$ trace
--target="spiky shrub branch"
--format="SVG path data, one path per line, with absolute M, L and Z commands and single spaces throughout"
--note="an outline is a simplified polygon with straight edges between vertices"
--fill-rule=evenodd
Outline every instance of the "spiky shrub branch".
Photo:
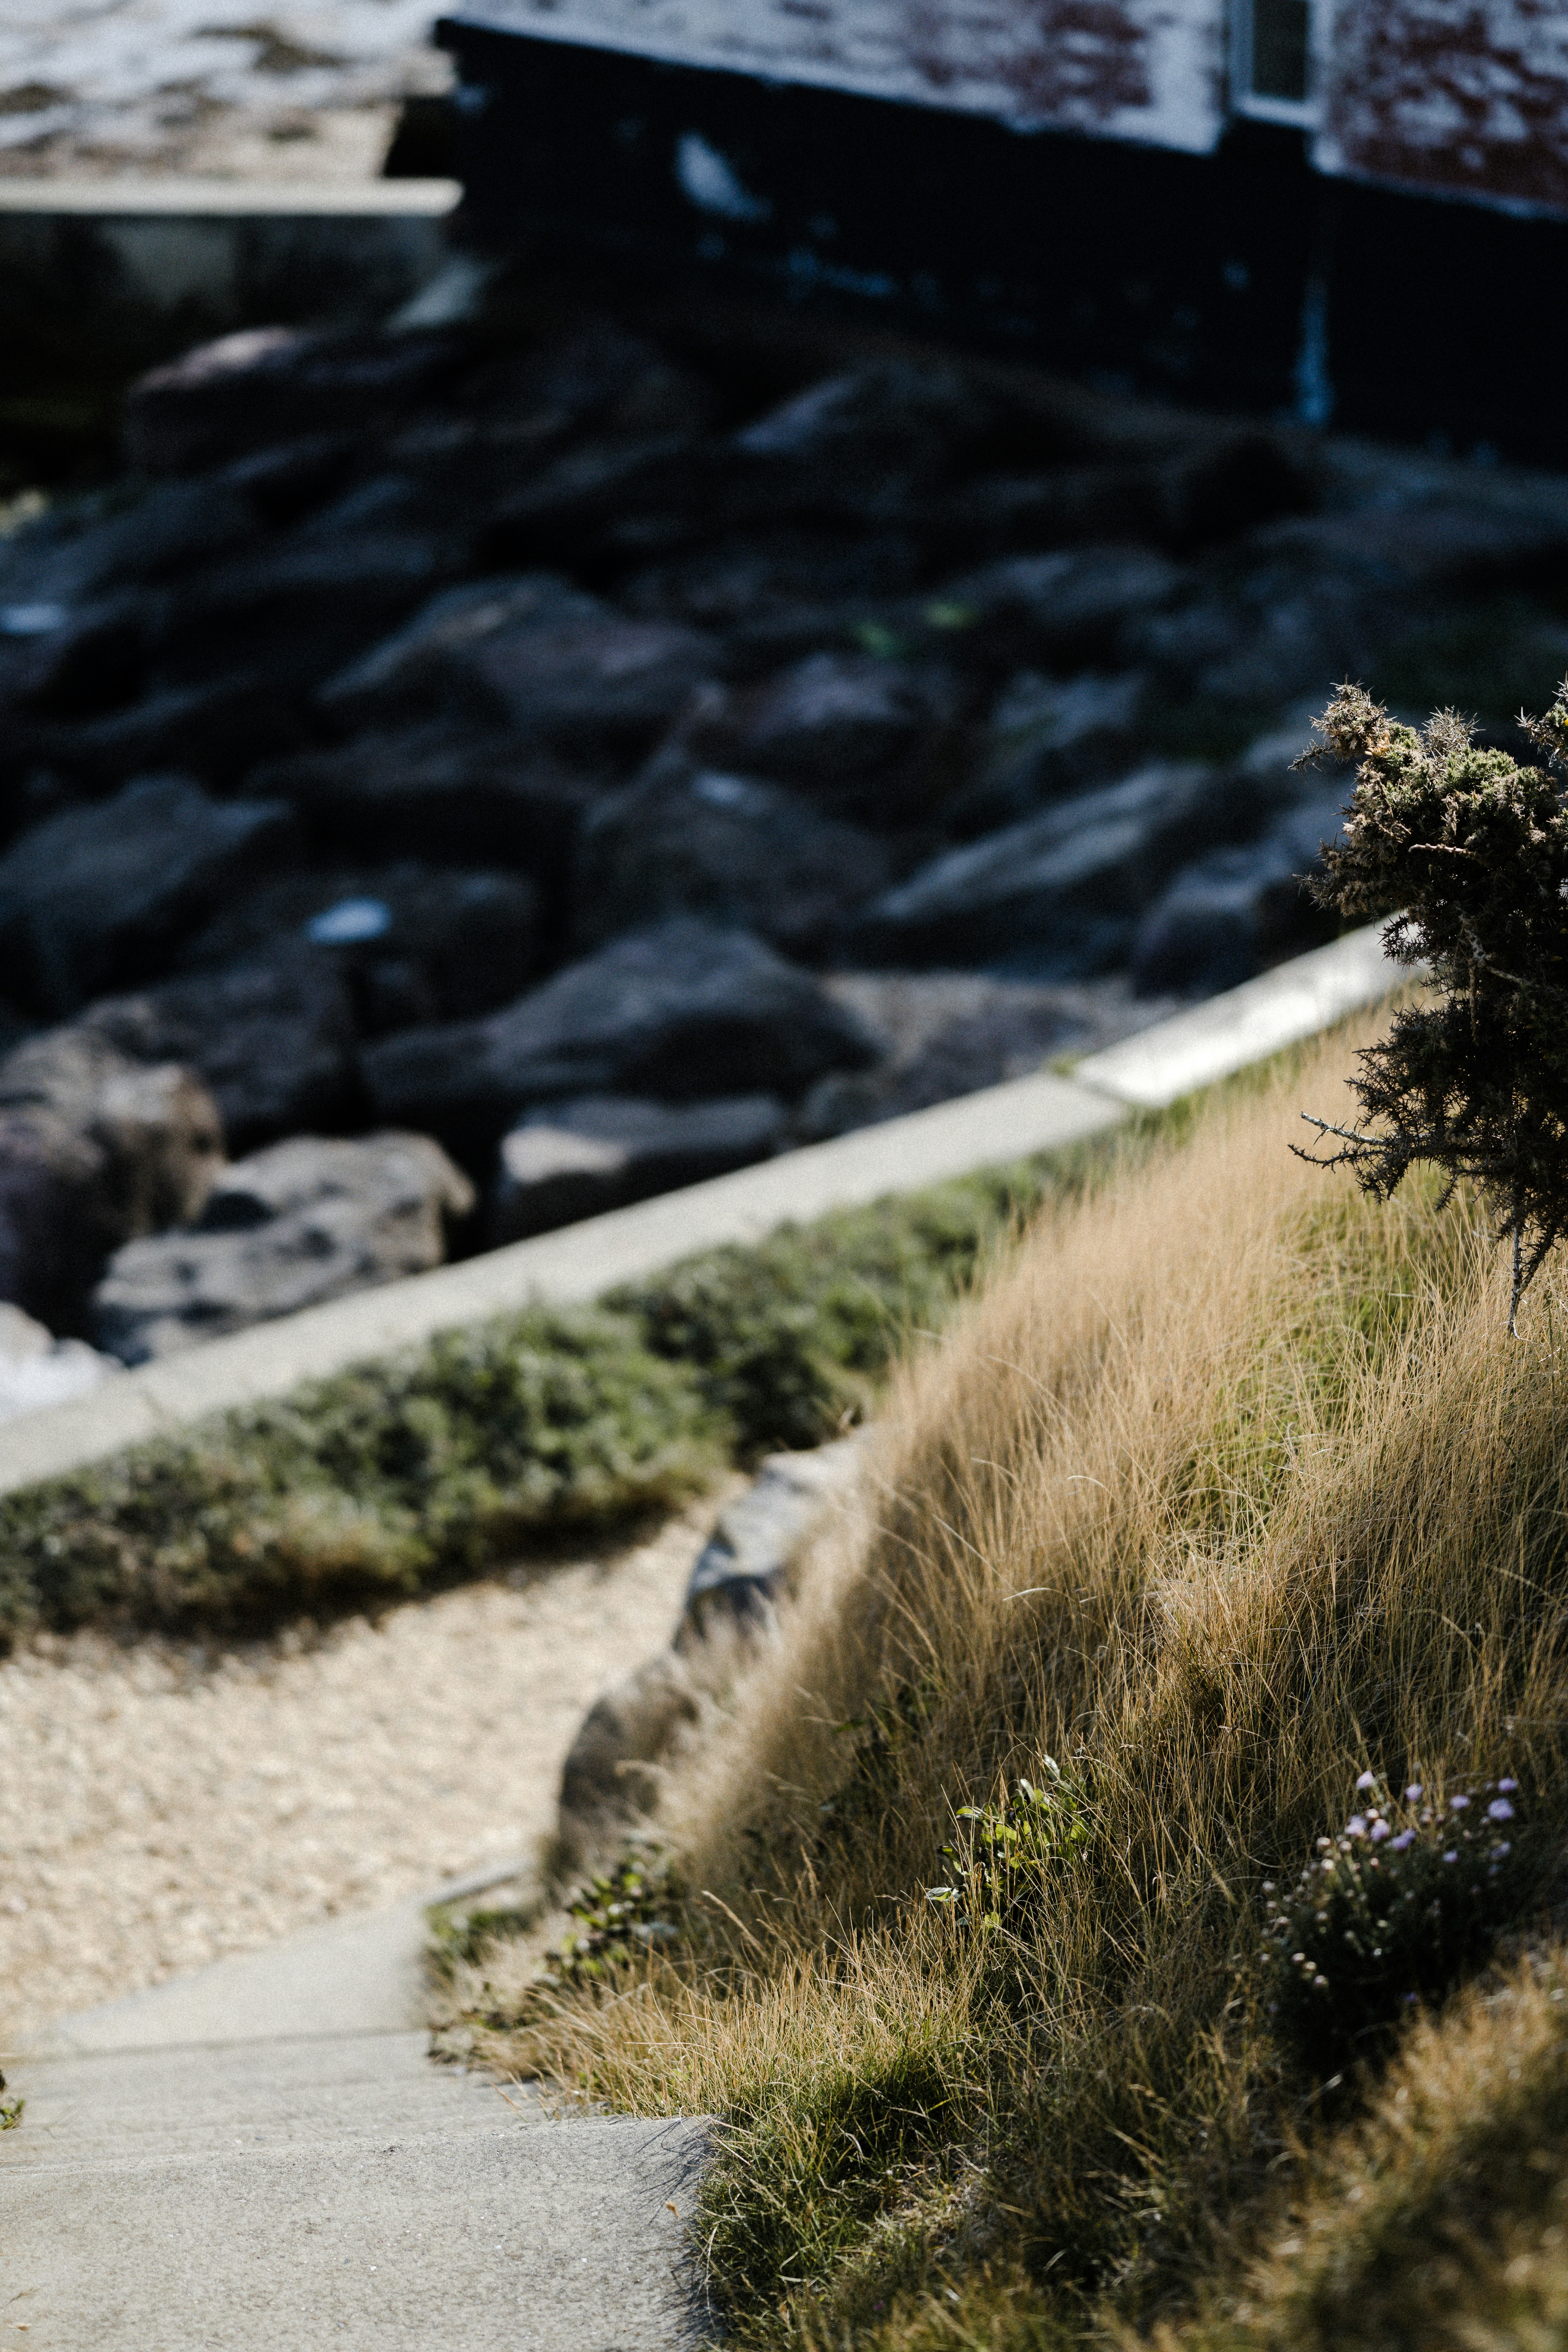
M 1363 688 L 1343 685 L 1315 728 L 1321 740 L 1304 759 L 1355 761 L 1357 772 L 1343 838 L 1324 851 L 1326 875 L 1312 886 L 1318 900 L 1351 920 L 1389 918 L 1384 942 L 1397 961 L 1429 966 L 1434 986 L 1428 1002 L 1396 1013 L 1387 1040 L 1362 1053 L 1354 1088 L 1363 1118 L 1353 1128 L 1308 1117 L 1334 1150 L 1300 1155 L 1326 1167 L 1350 1167 L 1369 1193 L 1389 1197 L 1415 1164 L 1430 1161 L 1447 1176 L 1445 1203 L 1461 1179 L 1477 1183 L 1512 1244 L 1511 1334 L 1522 1294 L 1568 1225 L 1568 680 L 1545 718 L 1520 721 L 1542 763 L 1522 768 L 1504 751 L 1476 747 L 1468 722 L 1443 710 L 1423 730 L 1395 722 Z

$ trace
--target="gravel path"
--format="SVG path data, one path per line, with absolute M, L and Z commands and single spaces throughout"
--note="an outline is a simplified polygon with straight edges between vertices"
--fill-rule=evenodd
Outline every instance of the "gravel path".
M 90 1634 L 39 1642 L 0 1664 L 0 2051 L 46 2020 L 285 1936 L 343 1911 L 370 1910 L 495 1860 L 527 1851 L 552 1824 L 560 1764 L 584 1709 L 602 1690 L 668 1639 L 693 1559 L 723 1496 L 672 1519 L 650 1542 L 469 1586 L 329 1630 L 216 1651 L 153 1639 L 121 1649 Z

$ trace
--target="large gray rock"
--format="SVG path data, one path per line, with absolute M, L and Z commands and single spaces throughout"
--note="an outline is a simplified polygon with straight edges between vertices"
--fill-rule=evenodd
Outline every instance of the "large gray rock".
M 800 1548 L 830 1507 L 858 1479 L 863 1454 L 863 1438 L 858 1433 L 810 1450 L 766 1456 L 748 1489 L 724 1509 L 692 1570 L 673 1647 L 689 1659 L 719 1633 L 740 1628 L 749 1633 L 772 1626 L 776 1603 L 785 1591 Z
M 869 520 L 900 513 L 913 492 L 942 478 L 984 442 L 994 412 L 972 374 L 948 361 L 878 361 L 822 380 L 792 395 L 735 435 L 731 447 L 754 497 Z
M 1129 624 L 1161 610 L 1169 603 L 1184 575 L 1169 559 L 1145 546 L 1111 544 L 1005 557 L 947 582 L 931 601 L 966 616 L 988 661 L 999 668 L 1057 667 L 1099 659 L 1112 651 Z
M 68 1028 L 33 1037 L 0 1062 L 0 1299 L 8 1299 L 54 1328 L 74 1324 L 106 1255 L 128 1239 L 199 1213 L 223 1159 L 223 1132 L 213 1101 L 188 1072 L 170 1064 L 146 1067 L 116 1052 L 108 1041 Z
M 298 1136 L 231 1165 L 214 1186 L 202 1215 L 192 1227 L 131 1244 L 116 1254 L 92 1300 L 92 1324 L 98 1342 L 126 1363 L 168 1355 L 203 1339 L 437 1265 L 445 1256 L 447 1224 L 473 1208 L 473 1189 L 430 1138 L 383 1132 L 355 1141 Z
M 847 911 L 885 888 L 892 873 L 887 851 L 872 834 L 826 815 L 800 794 L 746 777 L 660 761 L 637 782 L 596 803 L 584 821 L 574 874 L 573 927 L 576 942 L 587 948 L 652 920 L 686 914 L 754 929 L 786 952 L 810 955 L 827 947 Z
M 180 961 L 183 971 L 216 970 L 261 960 L 285 945 L 330 960 L 345 977 L 361 1034 L 375 1035 L 401 1026 L 482 1013 L 517 997 L 541 961 L 541 912 L 538 890 L 523 876 L 405 863 L 383 866 L 363 866 L 283 877 L 224 911 L 188 944 Z
M 904 824 L 915 823 L 952 774 L 963 698 L 953 675 L 939 664 L 918 667 L 866 654 L 822 651 L 752 687 L 708 689 L 692 706 L 682 723 L 679 745 L 695 761 L 724 772 L 760 776 L 790 784 L 853 814 Z
M 308 736 L 299 701 L 289 691 L 279 691 L 279 675 L 266 660 L 251 660 L 247 648 L 239 648 L 240 658 L 189 680 L 157 681 L 135 700 L 93 718 L 37 717 L 16 720 L 0 751 L 16 774 L 41 771 L 71 780 L 96 794 L 114 790 L 126 776 L 143 777 L 169 771 L 222 787 L 262 760 L 283 756 L 301 747 Z
M 89 1008 L 78 1024 L 137 1060 L 182 1062 L 196 1073 L 218 1106 L 230 1146 L 240 1150 L 308 1126 L 339 1127 L 357 1122 L 361 1103 L 356 1061 L 357 1030 L 348 981 L 330 957 L 300 941 L 252 961 L 167 982 L 142 992 L 101 1001 Z
M 813 1087 L 791 1121 L 796 1141 L 815 1142 L 1031 1074 L 1059 1050 L 1090 1048 L 1111 1043 L 1137 1021 L 1121 1017 L 1120 1002 L 1103 1003 L 1115 983 L 1100 982 L 1075 989 L 994 978 L 983 972 L 835 973 L 826 983 L 837 998 L 858 1011 L 886 1044 L 886 1058 L 868 1071 L 828 1074 Z
M 1061 680 L 1026 671 L 1015 677 L 1004 689 L 979 740 L 968 776 L 942 803 L 939 814 L 944 829 L 964 840 L 1026 819 L 1046 803 L 1126 769 L 1133 751 L 1134 728 L 1146 681 L 1142 673 L 1086 674 Z
M 121 593 L 72 605 L 51 602 L 0 607 L 0 712 L 74 718 L 102 712 L 127 699 L 140 688 L 146 650 L 146 632 L 142 600 Z
M 756 1094 L 673 1106 L 623 1097 L 593 1097 L 554 1105 L 528 1118 L 503 1139 L 492 1213 L 492 1238 L 499 1243 L 523 1238 L 683 1185 L 716 1176 L 769 1156 L 784 1139 L 788 1116 L 777 1096 Z
M 224 1156 L 224 1135 L 216 1104 L 197 1078 L 169 1057 L 140 1061 L 119 1051 L 110 1040 L 84 1027 L 69 1025 L 24 1041 L 0 1062 L 0 1109 L 17 1118 L 40 1114 L 63 1119 L 74 1134 L 89 1139 L 106 1154 L 104 1206 L 124 1237 L 192 1216 L 200 1210 Z
M 286 326 L 242 330 L 197 347 L 139 380 L 125 398 L 123 430 L 128 457 L 137 469 L 153 474 L 190 474 L 296 435 L 343 428 L 361 431 L 403 412 L 454 369 L 455 350 L 437 336 L 313 332 Z
M 1144 916 L 1134 939 L 1131 958 L 1132 982 L 1146 993 L 1211 994 L 1243 982 L 1265 966 L 1333 938 L 1333 918 L 1312 904 L 1304 879 L 1321 867 L 1321 847 L 1340 833 L 1349 783 L 1322 786 L 1277 820 L 1256 843 L 1218 850 L 1182 869 Z
M 617 940 L 595 956 L 573 963 L 510 1008 L 482 1022 L 438 1026 L 387 1038 L 363 1054 L 362 1067 L 378 1117 L 426 1127 L 464 1146 L 498 1135 L 531 1104 L 588 1094 L 647 1094 L 686 1102 L 725 1093 L 768 1092 L 795 1097 L 828 1068 L 866 1066 L 877 1058 L 877 1044 L 858 1018 L 830 997 L 812 975 L 786 962 L 753 936 L 683 918 Z
M 185 778 L 168 777 L 132 782 L 104 804 L 71 809 L 32 828 L 0 860 L 0 950 L 7 961 L 9 990 L 27 1006 L 47 1015 L 67 1014 L 106 988 L 149 973 L 235 888 L 289 855 L 297 838 L 291 812 L 279 802 L 215 802 Z
M 1103 970 L 1124 955 L 1137 915 L 1157 893 L 1174 864 L 1236 833 L 1245 822 L 1245 799 L 1233 779 L 1202 764 L 1153 762 L 1117 783 L 1060 801 L 1031 819 L 940 856 L 868 907 L 855 928 L 856 945 L 869 961 L 996 961 L 1022 956 L 1043 975 L 1069 977 Z
M 1162 670 L 1184 689 L 1218 699 L 1282 703 L 1307 693 L 1325 698 L 1334 678 L 1365 674 L 1380 650 L 1453 593 L 1541 574 L 1568 557 L 1568 529 L 1548 503 L 1505 508 L 1481 497 L 1463 500 L 1429 495 L 1272 524 L 1213 554 L 1194 574 L 1182 598 L 1130 626 L 1121 641 L 1128 656 Z
M 69 501 L 0 544 L 0 613 L 30 613 L 36 620 L 51 606 L 65 621 L 73 610 L 125 589 L 158 585 L 190 565 L 218 557 L 258 537 L 261 527 L 253 505 L 237 484 L 212 481 L 160 483 L 126 502 L 116 488 L 101 500 Z
M 859 1472 L 860 1439 L 851 1437 L 810 1452 L 769 1456 L 748 1489 L 726 1508 L 695 1563 L 673 1642 L 600 1698 L 584 1719 L 563 1768 L 559 1827 L 566 1848 L 581 1854 L 629 1822 L 657 1812 L 665 1775 L 688 1729 L 700 1718 L 704 1700 L 723 1688 L 755 1642 L 770 1633 L 802 1546 L 836 1500 L 848 1491 Z
M 475 729 L 439 719 L 420 725 L 357 736 L 345 745 L 313 748 L 258 767 L 248 778 L 250 791 L 289 802 L 311 841 L 325 854 L 355 858 L 372 843 L 387 856 L 419 856 L 438 842 L 445 856 L 526 870 L 557 882 L 563 877 L 582 815 L 618 780 L 567 764 L 536 744 L 489 727 Z
M 626 618 L 553 574 L 540 572 L 450 589 L 428 605 L 405 628 L 321 688 L 321 706 L 339 725 L 378 726 L 442 712 L 473 722 L 506 725 L 525 737 L 583 751 L 645 743 L 680 709 L 712 664 L 715 650 L 706 636 L 678 625 Z
M 305 694 L 427 598 L 454 571 L 451 552 L 437 530 L 420 527 L 407 516 L 408 488 L 393 476 L 368 484 L 293 528 L 192 570 L 163 595 L 152 635 L 152 652 L 170 679 L 198 677 L 249 660 L 264 660 L 275 680 L 291 693 Z
M 931 527 L 984 550 L 1022 549 L 1108 540 L 1138 541 L 1181 553 L 1205 547 L 1279 516 L 1310 511 L 1321 500 L 1317 467 L 1303 463 L 1300 443 L 1292 446 L 1253 425 L 1227 425 L 1144 412 L 1153 419 L 1152 436 L 1138 426 L 1124 439 L 1116 427 L 1077 436 L 1080 461 L 1027 472 L 998 473 L 964 484 L 933 507 Z

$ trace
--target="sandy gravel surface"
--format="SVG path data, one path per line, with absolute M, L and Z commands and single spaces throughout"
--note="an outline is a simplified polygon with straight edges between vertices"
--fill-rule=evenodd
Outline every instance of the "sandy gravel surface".
M 526 1852 L 552 1824 L 560 1763 L 587 1705 L 668 1637 L 690 1567 L 724 1494 L 673 1520 L 648 1543 L 473 1585 L 326 1631 L 213 1652 L 155 1639 L 121 1649 L 90 1635 L 41 1643 L 0 1664 L 0 2050 L 15 2045 L 24 2029 L 349 1911 L 372 1909 L 489 1862 Z

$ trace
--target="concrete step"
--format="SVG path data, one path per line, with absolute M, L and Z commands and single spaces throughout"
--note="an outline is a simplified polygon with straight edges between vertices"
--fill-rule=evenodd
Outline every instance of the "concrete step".
M 6 2067 L 10 2090 L 26 2100 L 22 2127 L 0 2137 L 0 2336 L 79 2352 L 273 2352 L 280 2342 L 387 2352 L 438 2343 L 446 2352 L 673 2352 L 707 2333 L 686 2237 L 708 2139 L 701 2121 L 554 2116 L 530 2088 L 434 2064 L 419 2028 L 424 1903 L 410 1902 L 234 1958 L 58 2022 Z M 494 1869 L 437 1890 L 431 1900 L 479 1892 L 499 1876 Z
M 699 2341 L 705 2320 L 692 2292 L 685 2236 L 706 2141 L 700 2123 L 600 2117 L 552 2121 L 534 2096 L 434 2067 L 417 2032 L 48 2059 L 24 2070 L 27 2118 L 0 2155 L 0 2333 L 74 2352 L 271 2352 L 280 2344 L 353 2347 L 352 2352 L 658 2352 Z

